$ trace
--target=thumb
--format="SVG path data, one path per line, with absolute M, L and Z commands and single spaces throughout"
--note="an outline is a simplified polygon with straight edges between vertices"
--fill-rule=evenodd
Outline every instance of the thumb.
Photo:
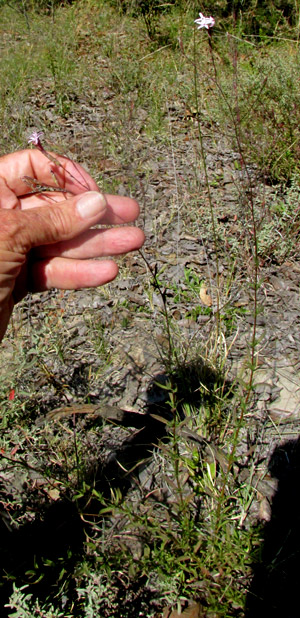
M 107 204 L 104 196 L 96 191 L 91 191 L 71 198 L 63 202 L 47 204 L 47 206 L 34 208 L 23 211 L 17 210 L 1 210 L 0 215 L 1 224 L 0 239 L 2 247 L 9 251 L 25 254 L 32 248 L 46 244 L 51 244 L 73 238 L 99 222 L 106 212 Z

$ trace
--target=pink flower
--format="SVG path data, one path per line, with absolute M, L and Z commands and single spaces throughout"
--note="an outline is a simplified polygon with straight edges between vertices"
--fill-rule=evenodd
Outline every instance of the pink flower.
M 41 146 L 40 142 L 40 138 L 42 138 L 44 137 L 44 133 L 41 131 L 37 131 L 39 132 L 34 131 L 30 136 L 28 140 L 28 143 L 32 143 L 34 145 L 38 147 Z
M 200 29 L 205 28 L 208 30 L 214 26 L 215 24 L 215 20 L 212 16 L 208 17 L 205 17 L 200 11 L 199 13 L 199 19 L 196 19 L 194 23 L 196 23 L 199 30 Z

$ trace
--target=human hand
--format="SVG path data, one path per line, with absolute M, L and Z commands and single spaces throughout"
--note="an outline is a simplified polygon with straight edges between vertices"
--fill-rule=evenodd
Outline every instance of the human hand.
M 89 229 L 97 224 L 114 225 L 132 222 L 138 217 L 139 208 L 136 202 L 130 198 L 100 194 L 97 185 L 82 167 L 63 157 L 55 156 L 60 165 L 50 161 L 38 150 L 24 150 L 0 158 L 0 341 L 4 335 L 14 304 L 23 298 L 28 291 L 42 291 L 50 288 L 73 289 L 102 286 L 116 277 L 119 268 L 113 260 L 98 260 L 94 258 L 118 255 L 140 248 L 144 241 L 144 234 L 139 228 L 127 226 L 104 229 Z M 51 186 L 55 190 L 32 194 L 24 180 L 25 176 L 37 179 L 41 185 Z

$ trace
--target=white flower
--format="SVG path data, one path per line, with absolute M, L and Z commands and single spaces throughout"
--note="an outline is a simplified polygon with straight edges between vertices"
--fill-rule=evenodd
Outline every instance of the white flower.
M 197 25 L 198 29 L 200 29 L 204 28 L 209 29 L 215 25 L 215 20 L 212 16 L 208 17 L 205 17 L 200 11 L 199 13 L 199 19 L 196 19 L 194 23 L 198 24 Z
M 30 136 L 28 140 L 28 143 L 31 143 L 35 145 L 35 146 L 39 146 L 40 144 L 40 138 L 42 138 L 44 137 L 44 133 L 41 131 L 37 131 L 39 132 L 34 131 Z

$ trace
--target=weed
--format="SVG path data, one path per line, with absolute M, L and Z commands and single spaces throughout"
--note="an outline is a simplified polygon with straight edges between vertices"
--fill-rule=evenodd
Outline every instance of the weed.
M 33 594 L 26 594 L 26 585 L 22 586 L 19 588 L 14 584 L 13 592 L 7 604 L 4 606 L 14 611 L 9 613 L 9 618 L 31 618 L 34 616 L 42 615 L 46 618 L 69 618 L 70 615 L 68 615 L 50 606 L 46 612 L 40 605 L 38 601 L 33 599 Z
M 2 30 L 0 91 L 1 151 L 24 147 L 29 127 L 48 127 L 54 143 L 66 143 L 69 153 L 86 162 L 105 191 L 136 194 L 141 202 L 148 241 L 144 261 L 134 255 L 121 261 L 124 279 L 131 273 L 123 288 L 109 286 L 104 293 L 47 295 L 17 309 L 2 350 L 0 395 L 1 411 L 1 566 L 4 579 L 1 591 L 7 616 L 69 618 L 152 616 L 161 614 L 165 605 L 183 606 L 184 600 L 198 599 L 206 610 L 219 616 L 242 616 L 251 579 L 251 560 L 260 553 L 261 528 L 251 524 L 251 508 L 260 495 L 255 477 L 260 456 L 250 438 L 254 421 L 258 433 L 262 423 L 253 401 L 255 373 L 259 358 L 258 320 L 263 284 L 260 270 L 264 263 L 280 263 L 297 254 L 299 217 L 299 158 L 298 9 L 288 3 L 234 3 L 233 17 L 228 3 L 217 3 L 213 36 L 196 32 L 193 41 L 194 2 L 168 4 L 94 0 L 67 5 L 38 1 L 0 5 Z M 130 421 L 105 420 L 93 410 L 112 396 L 115 410 L 131 414 Z M 130 351 L 141 346 L 146 360 L 141 370 L 133 363 Z M 237 357 L 238 371 L 230 366 L 230 350 Z M 133 297 L 125 298 L 130 285 L 139 296 Z M 141 321 L 147 334 L 143 340 L 139 326 Z M 246 301 L 234 302 L 246 290 Z M 153 378 L 153 392 L 145 388 Z M 209 16 L 211 6 L 200 7 Z
M 264 220 L 260 222 L 259 229 L 259 254 L 262 258 L 280 263 L 289 257 L 294 256 L 298 249 L 299 211 L 299 181 L 297 176 L 292 178 L 291 185 L 280 195 L 276 194 L 272 196 L 268 205 L 268 213 Z

